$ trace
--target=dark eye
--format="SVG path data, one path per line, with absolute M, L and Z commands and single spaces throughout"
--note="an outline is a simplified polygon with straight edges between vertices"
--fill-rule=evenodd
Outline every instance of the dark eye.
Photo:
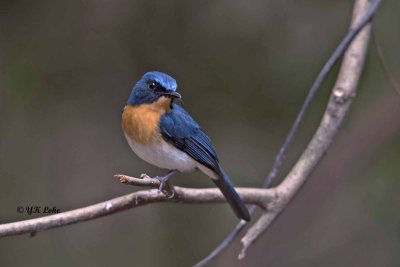
M 149 88 L 151 89 L 155 89 L 157 85 L 156 84 L 155 82 L 150 82 L 148 85 Z

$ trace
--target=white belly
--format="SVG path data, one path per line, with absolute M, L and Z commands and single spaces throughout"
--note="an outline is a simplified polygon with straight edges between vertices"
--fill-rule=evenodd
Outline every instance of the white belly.
M 153 144 L 147 145 L 138 144 L 125 135 L 126 138 L 132 150 L 142 159 L 147 162 L 160 168 L 171 170 L 177 170 L 181 172 L 189 172 L 194 170 L 199 169 L 208 176 L 212 178 L 217 179 L 217 175 L 213 171 L 201 164 L 196 161 L 184 152 L 176 148 L 172 145 L 163 140 Z

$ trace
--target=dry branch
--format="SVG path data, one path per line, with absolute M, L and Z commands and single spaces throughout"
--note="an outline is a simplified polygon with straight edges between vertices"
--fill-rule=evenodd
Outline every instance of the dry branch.
M 285 140 L 276 157 L 272 168 L 263 184 L 263 188 L 268 188 L 274 178 L 277 174 L 291 142 L 292 142 L 306 111 L 319 88 L 334 65 L 344 53 L 354 39 L 359 33 L 370 21 L 380 5 L 381 0 L 373 0 L 367 10 L 358 7 L 362 4 L 365 9 L 368 1 L 357 2 L 353 10 L 353 14 L 352 25 L 350 30 L 333 53 L 321 70 L 313 84 Z M 270 211 L 263 214 L 257 223 L 250 229 L 248 233 L 242 240 L 244 246 L 238 258 L 243 258 L 248 247 L 268 227 L 284 208 L 290 200 L 307 178 L 322 157 L 337 131 L 341 121 L 339 121 L 337 128 L 332 124 L 331 136 L 315 135 L 314 140 L 324 142 L 324 139 L 318 140 L 318 138 L 330 137 L 331 139 L 325 142 L 326 147 L 315 147 L 317 153 L 313 154 L 312 146 L 308 148 L 310 152 L 309 154 L 311 162 L 307 166 L 303 166 L 303 169 L 297 167 L 297 170 L 302 170 L 304 176 L 296 181 L 285 181 L 294 186 L 288 190 L 291 192 L 283 192 L 282 199 L 276 198 L 277 203 L 270 203 L 269 207 Z M 244 228 L 246 224 L 242 220 L 217 247 L 206 257 L 193 266 L 197 267 L 201 267 L 208 264 L 231 244 Z M 340 91 L 334 91 L 338 100 L 342 97 Z M 357 82 L 352 86 L 356 87 L 360 73 L 354 73 Z M 307 155 L 303 154 L 298 163 L 307 159 Z M 250 213 L 253 214 L 255 210 L 255 206 L 250 207 Z M 343 79 L 343 74 L 338 79 Z M 363 68 L 361 62 L 360 68 Z M 330 129 L 326 128 L 327 132 Z M 320 127 L 319 130 L 324 129 Z
M 370 34 L 370 26 L 366 26 L 356 37 L 344 56 L 339 75 L 320 125 L 309 144 L 291 171 L 279 186 L 271 189 L 249 188 L 236 188 L 245 203 L 250 204 L 255 204 L 265 210 L 257 222 L 252 225 L 241 241 L 244 246 L 238 258 L 243 258 L 247 249 L 271 224 L 284 209 L 299 190 L 321 159 L 331 143 L 348 111 L 354 97 L 363 66 Z M 37 232 L 97 218 L 112 214 L 120 211 L 141 206 L 146 204 L 162 202 L 185 203 L 222 203 L 226 201 L 219 189 L 197 189 L 169 186 L 164 193 L 156 189 L 144 190 L 129 194 L 100 203 L 66 212 L 39 218 L 5 224 L 0 225 L 0 237 L 29 233 L 33 234 Z M 124 184 L 154 188 L 159 188 L 159 181 L 155 179 L 145 176 L 138 178 L 121 175 L 115 175 Z M 369 0 L 357 0 L 355 5 L 353 14 L 352 27 L 363 17 L 369 6 Z M 373 2 L 379 4 L 380 0 Z
M 41 231 L 89 220 L 95 219 L 121 211 L 141 206 L 152 203 L 164 202 L 205 204 L 206 203 L 224 203 L 226 200 L 218 189 L 214 188 L 206 189 L 198 189 L 178 187 L 174 187 L 174 194 L 171 198 L 156 189 L 145 190 L 139 191 L 96 204 L 78 209 L 48 216 L 23 221 L 4 224 L 0 224 L 0 237 L 16 235 L 28 233 L 33 234 Z M 256 188 L 236 188 L 245 203 L 251 204 L 255 204 L 262 208 L 276 196 L 275 189 L 268 190 Z M 120 181 L 127 184 L 155 188 L 159 188 L 159 181 L 148 177 L 140 178 L 136 178 L 123 175 L 115 175 Z
M 342 122 L 345 117 L 354 98 L 363 67 L 370 36 L 370 25 L 367 25 L 358 35 L 349 47 L 344 56 L 338 77 L 322 120 L 316 132 L 305 150 L 293 168 L 284 180 L 277 188 L 278 196 L 275 202 L 269 203 L 267 210 L 254 225 L 253 224 L 241 241 L 243 245 L 243 249 L 239 255 L 240 259 L 244 258 L 246 252 L 250 245 L 269 227 L 276 217 L 280 214 L 307 179 L 315 168 L 327 150 L 334 138 Z M 355 27 L 367 11 L 369 6 L 369 0 L 357 0 L 353 12 L 351 27 Z

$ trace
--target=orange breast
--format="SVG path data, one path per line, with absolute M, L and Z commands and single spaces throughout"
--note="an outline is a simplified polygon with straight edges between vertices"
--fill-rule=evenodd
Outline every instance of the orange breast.
M 137 143 L 142 144 L 150 144 L 156 142 L 160 138 L 159 127 L 160 118 L 164 113 L 169 111 L 171 100 L 162 96 L 159 100 L 151 104 L 144 104 L 136 106 L 127 105 L 124 109 L 122 116 L 122 127 L 126 135 L 130 138 Z

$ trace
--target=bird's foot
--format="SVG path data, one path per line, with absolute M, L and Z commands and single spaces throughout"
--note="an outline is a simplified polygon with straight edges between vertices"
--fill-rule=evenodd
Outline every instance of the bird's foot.
M 162 176 L 157 176 L 153 178 L 159 180 L 160 184 L 158 191 L 158 192 L 162 192 L 166 194 L 167 197 L 171 198 L 173 197 L 175 193 L 172 186 L 171 185 L 168 180 L 170 176 L 172 176 L 176 171 L 174 170 L 170 170 L 166 175 Z

